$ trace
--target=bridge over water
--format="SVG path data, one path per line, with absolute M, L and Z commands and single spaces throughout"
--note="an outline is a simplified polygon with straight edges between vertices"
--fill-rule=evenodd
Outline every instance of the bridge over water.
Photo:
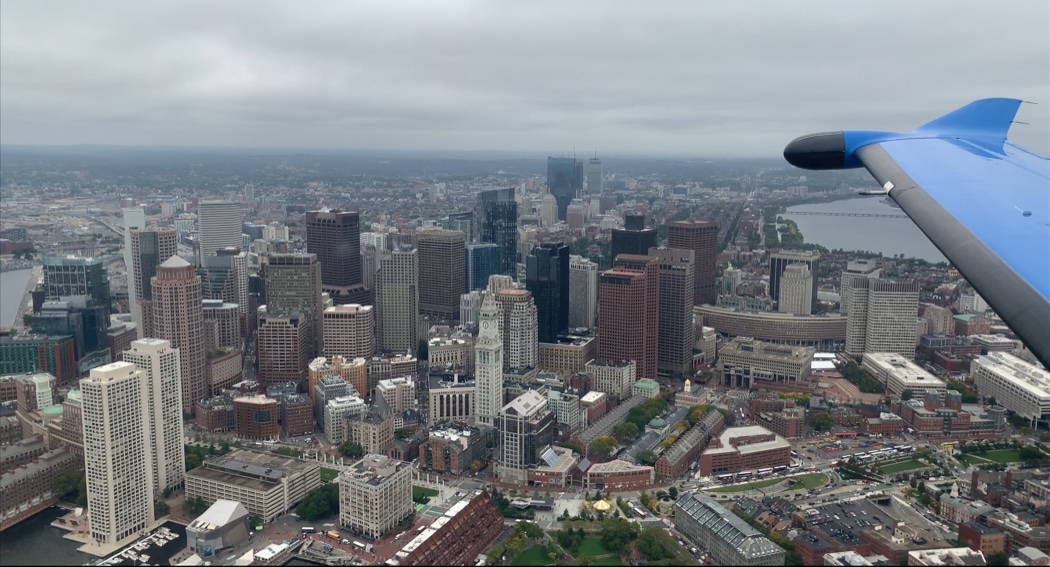
M 836 216 L 859 217 L 890 218 L 909 218 L 904 214 L 888 214 L 866 213 L 831 212 L 817 212 L 795 211 L 782 213 L 778 216 L 788 217 L 798 215 L 821 216 Z

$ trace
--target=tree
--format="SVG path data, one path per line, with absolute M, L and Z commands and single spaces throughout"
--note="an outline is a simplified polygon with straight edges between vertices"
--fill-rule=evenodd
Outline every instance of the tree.
M 919 494 L 925 494 L 926 492 L 926 487 L 925 482 L 918 482 L 917 490 Z
M 302 518 L 309 521 L 326 518 L 339 511 L 339 483 L 328 483 L 307 493 L 300 504 L 296 508 L 296 513 Z
M 624 443 L 632 441 L 638 436 L 639 430 L 638 426 L 632 422 L 624 422 L 615 426 L 613 430 L 613 435 L 619 442 Z
M 155 516 L 158 518 L 168 515 L 170 511 L 170 507 L 166 503 L 162 501 L 155 501 L 154 508 Z
M 914 394 L 913 391 L 909 389 L 904 389 L 901 393 L 900 397 L 901 401 L 908 401 L 912 399 Z
M 481 468 L 482 464 L 480 460 L 474 460 L 470 463 L 469 468 L 472 473 L 477 473 Z
M 609 436 L 600 436 L 592 442 L 590 448 L 591 452 L 599 458 L 604 460 L 612 454 L 616 447 L 616 440 Z
M 672 486 L 668 489 L 668 493 L 672 499 L 677 499 L 678 495 L 678 491 L 677 487 L 673 486 Z
M 210 506 L 200 496 L 187 498 L 184 503 L 184 511 L 193 516 L 197 516 L 205 512 Z
M 638 454 L 638 462 L 646 466 L 654 466 L 658 457 L 653 451 L 649 450 L 645 450 Z
M 629 542 L 637 538 L 639 529 L 636 523 L 616 518 L 603 523 L 600 534 L 602 544 L 611 551 L 617 553 L 621 553 L 626 547 Z
M 1009 555 L 1005 553 L 998 553 L 990 555 L 986 558 L 986 565 L 991 566 L 1005 566 L 1009 565 Z
M 832 419 L 828 413 L 821 412 L 813 415 L 810 419 L 810 426 L 817 431 L 824 431 L 830 429 L 832 425 Z
M 339 445 L 338 449 L 341 454 L 352 459 L 359 459 L 363 457 L 365 453 L 364 449 L 360 444 L 349 441 L 345 441 Z

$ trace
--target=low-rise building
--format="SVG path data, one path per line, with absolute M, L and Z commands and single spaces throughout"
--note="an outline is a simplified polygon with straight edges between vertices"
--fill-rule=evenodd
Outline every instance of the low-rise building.
M 672 445 L 657 459 L 655 468 L 657 473 L 666 479 L 676 479 L 686 472 L 695 461 L 697 456 L 714 434 L 718 435 L 722 430 L 724 423 L 724 416 L 718 411 L 712 410 L 705 413 L 697 423 L 676 439 Z
M 649 399 L 659 397 L 660 393 L 660 388 L 659 383 L 654 380 L 647 378 L 636 380 L 632 387 L 632 395 L 641 395 Z
M 973 550 L 967 547 L 961 548 L 955 548 L 932 550 L 910 551 L 908 555 L 907 565 L 912 566 L 983 566 L 987 564 L 983 552 Z
M 915 397 L 922 397 L 928 391 L 944 392 L 947 388 L 944 382 L 913 362 L 895 353 L 863 353 L 862 368 L 886 386 L 887 391 L 899 396 L 906 390 L 911 391 Z
M 706 494 L 697 491 L 687 493 L 676 500 L 673 522 L 677 531 L 694 543 L 708 552 L 715 565 L 726 565 L 779 566 L 784 565 L 786 555 L 785 551 Z
M 408 410 L 417 408 L 415 380 L 413 376 L 402 376 L 402 377 L 380 380 L 376 387 L 377 396 L 382 397 L 386 402 L 388 408 L 395 413 L 400 413 Z
M 587 363 L 585 367 L 587 373 L 592 376 L 591 389 L 621 398 L 629 397 L 637 374 L 636 364 L 635 360 L 614 360 L 598 359 Z
M 606 393 L 592 390 L 580 397 L 580 425 L 581 429 L 587 429 L 590 425 L 595 423 L 604 416 L 607 411 L 608 397 Z
M 450 422 L 432 429 L 427 439 L 419 447 L 419 466 L 421 470 L 451 474 L 461 474 L 469 470 L 473 461 L 478 461 L 479 466 L 485 463 L 487 452 L 486 443 L 479 429 L 463 423 Z
M 327 438 L 332 444 L 337 445 L 347 440 L 349 435 L 348 420 L 365 412 L 367 407 L 364 401 L 355 395 L 342 396 L 329 400 L 324 407 L 323 413 L 324 431 Z
M 720 376 L 720 383 L 725 386 L 749 389 L 763 387 L 790 389 L 809 389 L 809 377 L 815 352 L 815 348 L 772 344 L 745 337 L 736 337 L 718 351 L 718 372 Z
M 306 493 L 320 486 L 320 463 L 298 460 L 265 453 L 243 450 L 235 450 L 222 456 L 206 457 L 203 465 L 186 472 L 186 498 L 200 498 L 210 504 L 222 498 L 242 503 L 249 512 L 268 522 L 287 512 L 302 500 Z
M 594 488 L 608 492 L 618 492 L 646 490 L 652 486 L 655 481 L 655 467 L 635 464 L 621 459 L 616 459 L 605 463 L 594 463 L 586 470 L 584 478 L 584 487 L 589 490 Z
M 1050 420 L 1050 372 L 1036 365 L 1030 364 L 1011 354 L 1004 352 L 990 352 L 972 361 L 970 371 L 975 385 L 983 396 L 995 398 L 996 402 L 1035 425 L 1036 420 Z
M 278 412 L 277 401 L 264 395 L 238 397 L 233 400 L 235 412 L 235 430 L 238 437 L 253 440 L 275 440 L 279 437 L 278 424 Z
M 401 549 L 385 564 L 400 567 L 431 565 L 469 565 L 493 543 L 504 530 L 504 519 L 498 507 L 485 490 L 477 490 L 470 497 L 454 504 L 441 516 L 410 541 L 404 543 Z
M 1000 530 L 994 529 L 982 523 L 974 521 L 970 521 L 959 525 L 959 541 L 966 544 L 970 549 L 981 551 L 985 556 L 994 555 L 1006 552 L 1008 548 L 1006 534 Z
M 365 413 L 357 415 L 348 419 L 348 440 L 361 446 L 366 453 L 383 455 L 394 441 L 394 423 L 393 414 L 374 411 L 366 411 Z
M 379 539 L 392 530 L 412 512 L 412 470 L 408 463 L 389 458 L 383 455 L 369 454 L 339 475 L 340 495 L 340 525 L 358 535 L 372 539 Z
M 206 511 L 191 522 L 187 527 L 187 547 L 202 558 L 216 556 L 219 551 L 237 546 L 247 541 L 250 535 L 249 512 L 241 502 L 219 499 L 214 502 Z
M 40 510 L 54 503 L 60 495 L 54 493 L 54 484 L 58 478 L 83 466 L 82 462 L 71 450 L 61 447 L 38 455 L 35 459 L 7 471 L 0 475 L 0 527 L 6 528 L 10 523 L 18 520 L 20 515 L 24 516 L 31 510 Z
M 429 377 L 428 408 L 428 425 L 432 426 L 447 421 L 462 422 L 470 424 L 475 423 L 476 413 L 475 397 L 476 383 L 472 377 L 454 372 L 436 372 L 432 370 Z
M 211 398 L 199 400 L 195 402 L 194 422 L 197 427 L 209 432 L 226 432 L 235 429 L 235 411 L 232 397 L 225 395 L 219 395 Z
M 579 462 L 579 455 L 570 449 L 556 446 L 550 446 L 541 451 L 541 462 L 535 467 L 528 469 L 526 476 L 528 485 L 531 486 L 563 489 L 571 485 L 573 473 L 576 469 Z
M 891 435 L 889 436 L 900 435 L 903 431 L 905 422 L 901 417 L 895 414 L 887 412 L 881 412 L 878 418 L 865 418 L 860 421 L 860 430 L 870 435 Z
M 723 431 L 720 436 L 712 437 L 708 448 L 701 453 L 699 469 L 701 475 L 705 476 L 780 466 L 790 464 L 791 445 L 783 438 L 760 426 L 730 427 Z
M 595 359 L 597 351 L 597 338 L 592 336 L 562 335 L 554 343 L 538 343 L 538 365 L 540 369 L 555 372 L 564 377 L 568 377 L 577 372 L 583 371 L 587 363 Z
M 314 431 L 313 405 L 308 397 L 302 394 L 294 394 L 283 397 L 280 404 L 284 431 L 287 436 L 292 437 L 311 435 Z

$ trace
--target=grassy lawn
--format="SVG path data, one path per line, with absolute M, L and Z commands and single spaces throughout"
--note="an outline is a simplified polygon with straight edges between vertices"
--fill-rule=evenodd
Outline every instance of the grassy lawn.
M 586 537 L 581 542 L 578 555 L 594 557 L 611 553 L 611 551 L 604 547 L 599 538 L 593 537 Z
M 965 454 L 958 457 L 960 461 L 973 465 L 986 465 L 991 464 L 994 462 L 979 455 L 973 454 Z
M 622 561 L 619 556 L 615 556 L 606 557 L 598 559 L 595 559 L 593 564 L 599 566 L 618 566 L 623 565 Z
M 909 459 L 879 467 L 879 471 L 884 474 L 890 474 L 903 472 L 911 470 L 923 468 L 926 466 L 913 459 Z
M 1003 449 L 999 450 L 992 450 L 978 456 L 999 463 L 1011 463 L 1021 461 L 1019 449 Z
M 709 492 L 724 493 L 732 493 L 768 487 L 782 482 L 786 480 L 792 480 L 796 482 L 792 489 L 807 489 L 821 486 L 827 482 L 828 478 L 826 474 L 822 473 L 808 473 L 790 477 L 765 479 L 758 481 L 737 485 L 717 488 L 709 490 Z M 797 486 L 800 481 L 803 486 Z
M 439 494 L 438 490 L 424 487 L 416 486 L 412 486 L 413 499 L 416 499 L 422 496 L 429 497 L 437 496 Z
M 338 475 L 340 471 L 333 469 L 321 467 L 320 470 L 320 475 L 321 481 L 325 483 L 333 481 Z
M 543 550 L 543 546 L 534 546 L 524 551 L 513 561 L 513 565 L 528 566 L 541 566 L 553 564 Z

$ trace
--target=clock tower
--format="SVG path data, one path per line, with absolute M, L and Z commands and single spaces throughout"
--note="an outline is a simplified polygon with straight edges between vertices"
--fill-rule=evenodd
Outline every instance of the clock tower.
M 482 302 L 479 319 L 479 334 L 475 347 L 476 421 L 480 427 L 495 427 L 496 419 L 503 404 L 503 347 L 499 325 L 500 316 L 493 294 L 485 293 Z

